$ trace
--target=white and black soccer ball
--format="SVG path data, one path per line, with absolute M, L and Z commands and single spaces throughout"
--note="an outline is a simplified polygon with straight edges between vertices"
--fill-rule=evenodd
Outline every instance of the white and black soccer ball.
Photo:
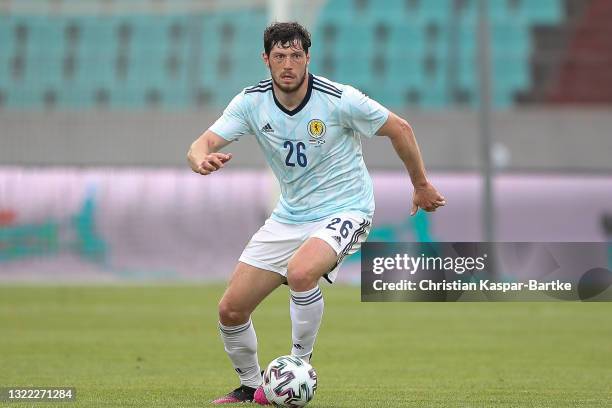
M 266 397 L 271 404 L 278 407 L 288 407 L 293 408 L 305 406 L 314 396 L 317 386 L 317 376 L 313 367 L 298 357 L 288 355 L 276 358 L 270 363 L 264 372 L 263 379 L 263 389 Z

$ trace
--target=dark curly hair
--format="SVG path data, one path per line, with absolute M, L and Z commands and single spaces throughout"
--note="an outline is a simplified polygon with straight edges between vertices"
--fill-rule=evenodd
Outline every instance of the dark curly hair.
M 303 26 L 296 22 L 276 22 L 267 27 L 264 32 L 264 49 L 267 56 L 269 54 L 272 48 L 276 45 L 283 47 L 289 46 L 292 42 L 296 40 L 300 42 L 305 53 L 308 53 L 308 50 L 311 45 L 311 39 L 310 34 Z

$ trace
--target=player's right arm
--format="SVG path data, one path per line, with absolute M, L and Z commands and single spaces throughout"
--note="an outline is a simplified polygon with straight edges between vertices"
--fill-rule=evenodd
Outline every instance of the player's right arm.
M 195 172 L 203 175 L 207 175 L 223 167 L 225 163 L 232 158 L 231 153 L 220 153 L 219 150 L 226 146 L 231 142 L 221 137 L 209 129 L 203 133 L 200 137 L 193 142 L 188 152 L 187 157 L 191 169 Z
M 207 175 L 223 167 L 225 163 L 232 158 L 232 154 L 220 153 L 219 150 L 246 134 L 251 132 L 246 113 L 248 107 L 242 91 L 240 94 L 236 95 L 224 111 L 221 117 L 195 141 L 192 143 L 187 156 L 189 164 L 193 171 L 203 175 Z

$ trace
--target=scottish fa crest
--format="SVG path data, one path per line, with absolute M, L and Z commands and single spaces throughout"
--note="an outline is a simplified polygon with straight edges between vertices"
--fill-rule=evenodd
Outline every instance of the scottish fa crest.
M 311 138 L 309 141 L 310 144 L 315 144 L 320 145 L 325 143 L 324 137 L 326 130 L 326 126 L 324 122 L 319 119 L 313 119 L 308 122 L 308 132 Z

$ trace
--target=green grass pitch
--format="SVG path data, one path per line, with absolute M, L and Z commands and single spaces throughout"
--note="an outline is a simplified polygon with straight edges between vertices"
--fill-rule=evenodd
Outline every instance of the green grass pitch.
M 359 288 L 325 285 L 325 316 L 317 343 L 313 363 L 319 375 L 319 389 L 310 407 L 612 407 L 612 303 L 360 303 Z M 70 403 L 0 403 L 0 407 L 208 407 L 210 400 L 236 387 L 237 379 L 222 348 L 217 329 L 216 304 L 223 290 L 223 285 L 199 286 L 112 286 L 108 287 L 0 286 L 0 386 L 76 386 L 78 401 Z M 287 288 L 282 288 L 265 301 L 254 316 L 262 365 L 291 349 Z

